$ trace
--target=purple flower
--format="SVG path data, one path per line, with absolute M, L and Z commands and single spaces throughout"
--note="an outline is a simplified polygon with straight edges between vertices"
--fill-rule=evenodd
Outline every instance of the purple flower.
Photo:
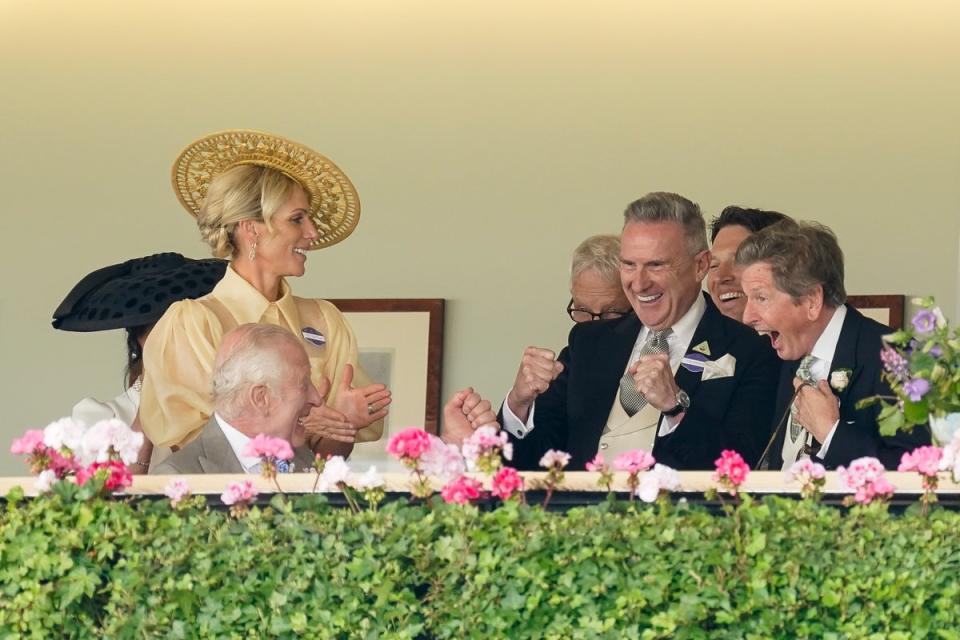
M 929 354 L 935 358 L 941 357 L 943 353 L 942 348 L 938 345 L 934 344 L 929 350 Z
M 925 309 L 920 309 L 911 321 L 916 331 L 920 333 L 928 333 L 933 331 L 936 326 L 936 316 L 932 311 Z
M 904 390 L 912 401 L 917 402 L 930 390 L 930 383 L 926 379 L 920 378 L 915 378 L 904 384 Z
M 898 352 L 889 346 L 885 346 L 881 352 L 880 357 L 885 370 L 893 376 L 897 381 L 902 383 L 907 380 L 909 371 L 909 365 L 906 359 Z

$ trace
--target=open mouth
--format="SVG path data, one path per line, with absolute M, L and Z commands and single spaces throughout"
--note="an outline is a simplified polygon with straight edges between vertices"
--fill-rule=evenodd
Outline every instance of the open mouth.
M 663 296 L 662 292 L 657 294 L 647 295 L 648 296 L 637 295 L 636 298 L 641 304 L 649 304 L 653 303 L 657 301 Z
M 730 292 L 719 294 L 719 300 L 725 302 L 745 298 L 745 294 L 741 291 L 734 291 Z
M 306 258 L 307 252 L 306 254 L 306 249 L 298 248 L 300 247 L 294 247 L 293 252 L 298 254 Z
M 761 330 L 757 329 L 759 334 L 768 336 L 771 341 L 771 346 L 777 351 L 781 345 L 781 340 L 780 342 L 781 335 L 779 332 L 772 330 Z

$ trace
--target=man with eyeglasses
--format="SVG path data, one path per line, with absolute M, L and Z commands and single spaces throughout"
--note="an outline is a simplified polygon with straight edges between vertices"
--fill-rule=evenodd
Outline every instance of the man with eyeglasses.
M 618 319 L 632 311 L 620 282 L 619 265 L 620 239 L 615 235 L 595 235 L 586 239 L 575 249 L 572 257 L 570 289 L 571 299 L 567 307 L 567 313 L 574 322 L 585 322 Z
M 536 347 L 526 348 L 514 383 L 501 410 L 500 420 L 514 444 L 514 464 L 521 469 L 536 469 L 540 458 L 550 448 L 571 453 L 570 470 L 581 470 L 599 451 L 609 460 L 631 449 L 651 450 L 658 461 L 678 469 L 709 469 L 724 448 L 737 450 L 750 465 L 756 462 L 769 435 L 780 363 L 768 342 L 748 327 L 721 314 L 701 288 L 710 260 L 704 219 L 697 204 L 673 193 L 650 193 L 627 207 L 621 240 L 619 273 L 622 287 L 633 312 L 617 319 L 578 323 L 571 331 L 567 346 L 557 358 L 552 351 Z

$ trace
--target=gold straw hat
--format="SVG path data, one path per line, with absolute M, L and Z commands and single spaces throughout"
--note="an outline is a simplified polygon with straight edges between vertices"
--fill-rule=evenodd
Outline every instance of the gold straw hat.
M 309 249 L 319 249 L 338 243 L 350 235 L 358 223 L 360 212 L 360 203 L 355 187 L 346 175 L 326 157 L 302 145 L 282 137 L 252 130 L 228 130 L 207 135 L 191 143 L 179 155 L 172 166 L 172 183 L 179 201 L 194 218 L 198 216 L 206 196 L 209 183 L 214 177 L 235 166 L 249 164 L 269 167 L 280 171 L 300 184 L 307 192 L 310 202 L 310 215 L 317 228 L 318 238 Z

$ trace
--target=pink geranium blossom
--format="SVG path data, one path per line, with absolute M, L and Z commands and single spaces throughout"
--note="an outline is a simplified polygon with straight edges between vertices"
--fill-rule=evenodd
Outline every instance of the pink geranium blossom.
M 750 471 L 749 467 L 737 452 L 730 450 L 723 450 L 720 457 L 715 461 L 716 469 L 713 477 L 730 495 L 735 496 L 739 488 L 746 479 Z
M 243 455 L 248 456 L 273 459 L 274 460 L 289 460 L 293 458 L 294 454 L 293 450 L 289 442 L 282 438 L 272 437 L 261 433 L 249 441 L 243 451 Z
M 105 462 L 95 462 L 85 467 L 81 467 L 77 472 L 76 477 L 79 485 L 84 485 L 92 478 L 100 476 L 104 476 L 104 490 L 109 491 L 120 491 L 132 484 L 132 475 L 122 461 L 118 460 L 109 460 Z
M 44 431 L 40 430 L 29 430 L 22 436 L 13 441 L 10 450 L 12 454 L 19 455 L 32 455 L 36 453 L 38 449 L 42 450 L 46 448 L 44 441 Z
M 464 475 L 452 481 L 443 487 L 441 491 L 441 496 L 445 502 L 462 505 L 479 498 L 482 485 L 480 482 Z
M 429 434 L 429 445 L 420 457 L 420 468 L 424 474 L 435 477 L 446 483 L 462 475 L 466 470 L 466 464 L 457 445 L 445 443 L 438 437 Z
M 636 449 L 625 452 L 616 457 L 613 463 L 613 468 L 618 471 L 624 471 L 633 474 L 650 469 L 655 463 L 655 458 L 650 454 L 640 449 Z
M 170 499 L 171 506 L 175 507 L 183 500 L 191 495 L 191 491 L 186 481 L 182 478 L 174 478 L 165 486 L 164 491 L 165 495 Z
M 507 460 L 512 459 L 513 446 L 506 433 L 491 425 L 487 425 L 478 428 L 463 442 L 462 453 L 470 470 L 480 470 L 486 473 L 492 473 L 501 466 L 501 456 Z
M 523 479 L 515 469 L 510 467 L 502 467 L 493 478 L 491 494 L 504 500 L 508 499 L 516 492 L 523 489 Z
M 841 466 L 837 470 L 837 476 L 842 488 L 854 493 L 854 500 L 860 504 L 868 504 L 876 498 L 889 498 L 893 493 L 895 489 L 883 475 L 885 470 L 881 462 L 874 457 L 862 457 L 852 461 L 848 467 Z
M 795 462 L 790 468 L 787 473 L 790 480 L 794 482 L 798 482 L 801 486 L 801 496 L 804 498 L 814 498 L 818 497 L 825 482 L 826 471 L 824 466 L 818 463 L 814 462 L 809 458 L 804 458 Z
M 911 452 L 907 452 L 903 454 L 897 470 L 903 472 L 916 472 L 924 476 L 936 476 L 939 470 L 939 466 L 943 455 L 943 450 L 935 446 L 923 446 L 915 449 Z
M 428 433 L 422 429 L 414 427 L 407 427 L 393 436 L 388 443 L 387 451 L 408 466 L 415 467 L 420 458 L 430 447 L 430 438 Z
M 240 505 L 247 505 L 257 497 L 258 492 L 250 480 L 243 480 L 245 481 L 229 483 L 226 489 L 221 495 L 221 499 L 224 504 L 229 506 Z
M 585 467 L 587 471 L 594 472 L 603 472 L 609 469 L 602 454 L 603 453 L 597 453 L 595 457 L 586 463 Z

